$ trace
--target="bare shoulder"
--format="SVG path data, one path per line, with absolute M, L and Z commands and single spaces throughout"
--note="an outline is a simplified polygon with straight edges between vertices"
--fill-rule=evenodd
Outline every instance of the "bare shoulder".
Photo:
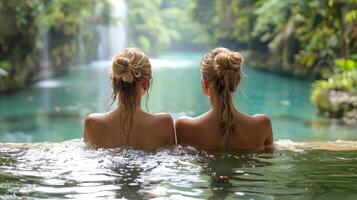
M 155 123 L 158 124 L 164 125 L 166 127 L 173 127 L 174 123 L 173 125 L 173 119 L 170 114 L 166 113 L 157 113 L 159 114 L 151 115 L 153 118 Z
M 199 127 L 203 124 L 211 123 L 209 121 L 208 112 L 205 113 L 199 116 L 193 118 L 193 117 L 184 116 L 177 119 L 175 124 L 176 130 L 177 131 L 184 131 L 193 132 Z
M 86 118 L 84 124 L 83 138 L 86 143 L 92 145 L 90 144 L 96 143 L 94 142 L 98 140 L 98 136 L 97 134 L 103 122 L 105 115 L 106 114 L 102 114 L 94 113 L 93 114 L 89 114 Z
M 254 116 L 261 132 L 264 133 L 264 134 L 266 138 L 264 143 L 267 149 L 272 148 L 273 142 L 273 138 L 272 123 L 270 119 L 267 115 L 263 114 L 258 114 Z
M 176 144 L 175 143 L 175 139 L 174 124 L 173 119 L 171 115 L 167 113 L 161 113 L 154 115 L 154 116 L 156 120 L 155 120 L 159 125 L 161 130 L 163 130 L 162 133 L 163 133 L 165 138 L 166 138 L 165 143 L 165 144 L 170 145 Z
M 257 124 L 263 127 L 264 128 L 272 127 L 271 126 L 271 121 L 269 117 L 267 115 L 263 114 L 257 114 L 253 116 L 253 118 Z
M 86 117 L 84 125 L 84 128 L 90 130 L 95 129 L 102 125 L 104 123 L 106 114 L 92 113 L 94 114 L 90 114 Z
M 193 121 L 195 119 L 190 117 L 184 116 L 181 117 L 176 120 L 176 123 L 183 123 L 186 124 L 184 123 L 189 123 Z
M 89 114 L 85 119 L 85 125 L 93 126 L 96 125 L 101 122 L 104 118 L 104 114 L 96 113 L 91 113 L 93 114 Z
M 180 131 L 190 127 L 195 123 L 194 120 L 194 118 L 192 118 L 184 116 L 185 117 L 179 117 L 181 118 L 177 119 L 175 123 L 176 131 Z
M 153 115 L 154 116 L 159 120 L 170 121 L 171 120 L 172 122 L 172 118 L 170 114 L 166 113 L 160 113 Z
M 183 117 L 178 118 L 175 123 L 175 127 L 177 138 L 178 145 L 179 144 L 188 144 L 192 136 L 191 132 L 192 134 L 194 131 L 195 118 Z

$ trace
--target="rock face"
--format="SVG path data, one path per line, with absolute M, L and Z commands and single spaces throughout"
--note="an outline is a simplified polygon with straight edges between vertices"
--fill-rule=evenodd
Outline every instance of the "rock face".
M 315 105 L 318 109 L 319 112 L 331 118 L 336 119 L 341 122 L 348 124 L 357 124 L 357 69 L 351 69 L 353 70 L 348 70 L 338 73 L 331 77 L 327 80 L 318 80 L 313 83 L 312 86 L 311 100 Z
M 332 90 L 331 89 L 328 93 L 328 98 L 331 105 L 331 109 L 330 113 L 342 119 L 345 123 L 350 124 L 356 124 L 357 122 L 357 96 L 356 96 L 344 91 Z
M 346 112 L 343 118 L 342 118 L 345 123 L 350 124 L 357 124 L 357 109 L 353 109 L 353 110 Z
M 23 60 L 16 60 L 12 62 L 13 70 L 12 68 L 12 73 L 6 76 L 0 76 L 0 93 L 4 93 L 13 91 L 25 87 L 35 81 L 47 78 L 63 72 L 67 70 L 70 63 L 74 63 L 76 56 L 76 44 L 73 42 L 69 42 L 49 49 L 48 70 L 52 71 L 44 77 L 41 73 L 41 62 L 43 62 L 39 51 L 35 49 L 27 55 L 25 57 Z
M 343 122 L 347 124 L 357 124 L 357 96 L 349 93 L 348 92 L 334 89 L 331 89 L 327 91 L 328 95 L 328 102 L 329 104 L 328 109 L 320 109 L 327 117 L 342 119 Z
M 27 86 L 33 82 L 53 76 L 67 70 L 69 65 L 79 61 L 83 62 L 91 60 L 95 58 L 98 41 L 96 26 L 98 24 L 106 25 L 110 23 L 111 16 L 109 7 L 107 1 L 97 0 L 78 0 L 74 1 L 5 1 L 0 3 L 0 18 L 5 23 L 0 23 L 0 93 L 10 92 Z

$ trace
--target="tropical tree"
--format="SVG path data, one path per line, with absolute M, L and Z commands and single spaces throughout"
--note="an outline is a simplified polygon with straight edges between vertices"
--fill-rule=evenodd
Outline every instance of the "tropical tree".
M 129 21 L 128 32 L 129 30 L 129 41 L 130 45 L 137 46 L 148 52 L 154 52 L 180 44 L 186 45 L 199 42 L 203 35 L 199 25 L 194 21 L 191 20 L 191 10 L 194 5 L 194 2 L 187 0 L 178 1 L 162 0 L 144 1 L 128 0 L 128 6 L 130 11 L 128 15 Z

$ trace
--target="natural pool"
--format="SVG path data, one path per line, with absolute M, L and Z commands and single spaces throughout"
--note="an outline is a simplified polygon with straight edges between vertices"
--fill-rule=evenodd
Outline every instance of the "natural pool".
M 313 107 L 309 101 L 309 83 L 271 74 L 245 66 L 245 78 L 236 97 L 236 102 L 240 110 L 250 114 L 259 113 L 266 113 L 272 118 L 275 139 L 278 143 L 278 148 L 273 154 L 237 154 L 233 152 L 226 152 L 221 155 L 199 151 L 192 148 L 177 147 L 172 149 L 163 149 L 156 152 L 145 152 L 128 149 L 101 150 L 89 150 L 84 148 L 81 140 L 83 119 L 89 112 L 103 112 L 110 109 L 110 86 L 107 74 L 109 63 L 101 61 L 73 68 L 68 74 L 52 79 L 41 81 L 29 89 L 5 96 L 0 96 L 0 151 L 0 198 L 83 198 L 102 197 L 115 198 L 124 197 L 132 199 L 169 197 L 175 199 L 191 198 L 204 199 L 228 198 L 279 199 L 293 198 L 298 199 L 355 199 L 357 188 L 357 151 L 356 142 L 347 142 L 357 139 L 357 127 L 332 124 L 325 119 L 317 116 Z M 154 71 L 154 82 L 148 103 L 151 112 L 169 112 L 176 118 L 185 115 L 196 116 L 206 111 L 209 106 L 208 100 L 201 94 L 199 64 L 201 53 L 172 53 L 158 56 L 152 60 Z M 334 148 L 328 147 L 323 143 L 316 149 L 296 142 L 331 141 L 345 140 L 331 143 Z M 219 183 L 222 179 L 215 180 L 215 176 L 230 176 L 228 183 Z M 20 144 L 27 142 L 41 142 L 33 144 Z M 295 142 L 286 142 L 281 139 L 288 139 Z M 19 144 L 5 144 L 12 141 Z
M 111 101 L 110 97 L 111 93 L 110 83 L 108 78 L 109 62 L 94 62 L 88 65 L 74 68 L 68 74 L 52 79 L 41 81 L 30 88 L 14 94 L 0 96 L 0 142 L 58 142 L 81 137 L 83 120 L 88 113 L 95 112 L 103 112 L 110 109 Z M 244 66 L 244 71 L 246 75 L 236 96 L 236 102 L 240 110 L 250 114 L 265 113 L 272 117 L 275 139 L 289 139 L 295 141 L 320 141 L 353 140 L 357 139 L 357 126 L 343 126 L 336 124 L 330 124 L 327 120 L 316 115 L 315 109 L 309 100 L 310 90 L 309 82 L 287 78 Z M 201 94 L 199 63 L 202 53 L 172 53 L 158 56 L 152 60 L 154 81 L 148 103 L 149 111 L 154 112 L 170 112 L 174 118 L 184 115 L 196 116 L 208 110 L 210 101 Z
M 222 154 L 200 151 L 190 148 L 177 147 L 169 149 L 162 149 L 155 152 L 146 152 L 124 148 L 114 149 L 101 149 L 95 150 L 85 149 L 83 143 L 79 139 L 60 143 L 20 144 L 3 144 L 0 148 L 0 199 L 42 198 L 57 199 L 69 198 L 84 199 L 104 198 L 109 199 L 117 198 L 140 199 L 225 199 L 352 199 L 356 199 L 357 163 L 356 151 L 338 151 L 312 150 L 302 144 L 279 141 L 277 150 L 273 153 L 247 154 L 238 154 L 230 151 Z M 354 147 L 357 143 L 340 143 L 334 145 L 340 147 Z

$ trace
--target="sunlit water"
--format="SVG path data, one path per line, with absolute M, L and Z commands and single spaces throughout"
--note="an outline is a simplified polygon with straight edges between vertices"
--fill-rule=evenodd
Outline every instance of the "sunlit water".
M 187 147 L 164 148 L 153 152 L 147 152 L 125 148 L 111 149 L 86 149 L 79 139 L 60 143 L 20 144 L 5 144 L 0 147 L 0 199 L 27 198 L 68 198 L 89 199 L 98 198 L 157 199 L 232 199 L 236 198 L 247 199 L 356 199 L 357 164 L 356 151 L 338 151 L 316 150 L 310 149 L 302 144 L 280 141 L 274 153 L 245 154 L 233 152 L 217 153 L 210 153 Z M 336 146 L 344 146 L 342 143 Z
M 331 123 L 326 119 L 316 115 L 315 109 L 309 100 L 310 86 L 308 82 L 275 75 L 244 66 L 245 76 L 235 99 L 238 109 L 249 114 L 267 113 L 273 121 L 274 136 L 278 147 L 272 154 L 241 154 L 234 152 L 210 153 L 185 147 L 166 148 L 153 152 L 145 152 L 131 149 L 93 150 L 84 148 L 83 143 L 78 139 L 82 134 L 83 119 L 91 112 L 104 112 L 111 109 L 111 91 L 108 76 L 110 62 L 101 61 L 73 68 L 68 74 L 52 79 L 41 81 L 30 88 L 13 94 L 0 96 L 0 199 L 27 198 L 112 198 L 147 199 L 151 198 L 194 199 L 240 198 L 249 199 L 356 199 L 357 165 L 357 143 L 352 141 L 357 139 L 357 127 Z M 209 100 L 202 95 L 200 84 L 200 76 L 199 63 L 202 53 L 176 53 L 157 56 L 152 59 L 154 81 L 148 101 L 149 112 L 168 112 L 176 119 L 182 115 L 196 116 L 203 113 L 209 109 Z M 41 142 L 30 144 L 22 144 L 26 142 Z M 7 144 L 14 141 L 18 144 Z

